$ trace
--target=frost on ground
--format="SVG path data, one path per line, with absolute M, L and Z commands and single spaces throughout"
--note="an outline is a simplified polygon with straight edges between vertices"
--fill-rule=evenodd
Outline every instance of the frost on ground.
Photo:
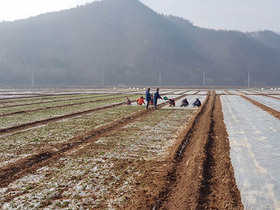
M 0 136 L 0 167 L 6 164 L 14 161 L 21 157 L 33 154 L 39 150 L 46 149 L 52 149 L 53 145 L 67 141 L 68 141 L 74 137 L 84 135 L 88 132 L 101 126 L 103 126 L 116 120 L 138 111 L 141 110 L 141 107 L 131 107 L 133 106 L 125 107 L 120 106 L 113 109 L 108 109 L 93 113 L 76 117 L 69 119 L 56 122 L 50 123 L 44 126 L 40 126 L 33 129 L 26 130 L 18 132 L 12 135 L 4 135 L 6 134 Z
M 150 115 L 135 121 L 115 131 L 78 151 L 60 159 L 51 165 L 42 168 L 30 175 L 24 177 L 12 183 L 6 188 L 0 189 L 0 208 L 5 209 L 28 209 L 42 207 L 50 209 L 60 208 L 75 209 L 91 208 L 108 209 L 118 209 L 130 198 L 132 190 L 137 186 L 137 180 L 141 179 L 145 172 L 153 167 L 155 162 L 164 166 L 164 159 L 168 149 L 174 142 L 174 140 L 186 125 L 195 110 L 157 110 Z
M 73 105 L 60 108 L 55 108 L 43 110 L 41 110 L 19 114 L 3 117 L 0 118 L 0 129 L 18 125 L 26 123 L 34 122 L 34 118 L 37 121 L 44 120 L 49 118 L 61 116 L 83 111 L 99 108 L 123 102 L 126 99 L 122 98 L 117 98 L 119 99 L 114 99 L 106 101 L 102 101 L 94 103 L 89 103 L 77 105 Z M 132 99 L 137 98 L 135 95 Z
M 49 108 L 59 106 L 74 105 L 78 103 L 81 103 L 96 102 L 99 100 L 104 100 L 116 98 L 123 98 L 122 94 L 118 96 L 114 95 L 105 96 L 103 95 L 99 95 L 93 96 L 95 95 L 85 96 L 81 97 L 81 95 L 78 96 L 69 98 L 60 97 L 62 98 L 49 99 L 31 100 L 26 100 L 16 103 L 4 103 L 1 108 L 1 103 L 0 106 L 0 114 L 5 114 L 23 111 L 34 110 L 38 109 Z
M 276 118 L 242 98 L 238 96 L 221 96 L 222 100 L 224 117 L 225 122 L 229 136 L 231 151 L 231 158 L 234 169 L 237 185 L 240 191 L 243 204 L 246 209 L 280 209 L 280 181 L 279 177 L 280 173 L 280 157 L 279 153 L 280 147 L 280 121 Z

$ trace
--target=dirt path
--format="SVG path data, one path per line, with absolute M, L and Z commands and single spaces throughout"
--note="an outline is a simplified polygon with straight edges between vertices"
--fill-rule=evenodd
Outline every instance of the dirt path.
M 279 119 L 280 119 L 280 112 L 277 111 L 258 102 L 254 100 L 243 95 L 241 97 L 245 99 L 255 105 L 267 112 L 274 116 L 275 117 Z
M 233 169 L 230 161 L 228 136 L 226 130 L 223 120 L 223 116 L 219 97 L 212 93 L 207 99 L 184 133 L 178 140 L 177 146 L 170 153 L 170 157 L 167 157 L 165 161 L 170 163 L 164 170 L 155 168 L 152 170 L 158 172 L 156 177 L 153 172 L 147 172 L 135 194 L 135 198 L 130 201 L 126 207 L 130 209 L 244 209 L 241 200 L 240 193 L 236 186 Z

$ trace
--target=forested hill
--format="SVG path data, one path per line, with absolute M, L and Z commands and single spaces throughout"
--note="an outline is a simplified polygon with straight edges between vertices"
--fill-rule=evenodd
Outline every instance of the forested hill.
M 127 85 L 159 85 L 159 77 L 161 73 L 161 86 L 193 86 L 202 85 L 202 76 L 205 71 L 207 86 L 221 85 L 230 86 L 247 85 L 247 74 L 250 73 L 252 84 L 257 85 L 279 85 L 280 71 L 280 47 L 276 47 L 274 42 L 280 39 L 277 33 L 273 39 L 266 35 L 258 36 L 259 33 L 243 33 L 235 31 L 218 31 L 196 27 L 186 20 L 176 17 L 160 15 L 136 0 L 103 0 L 68 10 L 46 14 L 24 20 L 0 23 L 0 86 L 11 85 L 31 85 L 33 76 L 35 85 L 61 85 L 65 86 L 74 85 L 101 86 L 103 80 L 105 86 L 122 84 Z

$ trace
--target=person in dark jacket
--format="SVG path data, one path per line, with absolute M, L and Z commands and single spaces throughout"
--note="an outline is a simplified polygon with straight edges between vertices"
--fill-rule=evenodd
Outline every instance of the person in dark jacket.
M 188 103 L 187 98 L 186 98 L 182 100 L 182 103 L 180 107 L 187 107 L 189 105 L 189 101 Z
M 159 88 L 157 88 L 156 92 L 155 92 L 153 101 L 154 103 L 154 108 L 155 110 L 157 106 L 157 102 L 158 98 L 162 99 L 162 98 L 159 93 Z
M 148 88 L 145 95 L 146 95 L 146 99 L 147 103 L 146 108 L 147 110 L 150 103 L 151 99 L 150 88 Z
M 131 100 L 127 97 L 126 96 L 125 104 L 127 105 L 131 105 Z
M 175 107 L 175 99 L 172 98 L 167 100 L 169 100 L 169 106 L 171 106 Z
M 194 108 L 195 106 L 200 107 L 201 105 L 201 103 L 199 99 L 197 98 L 195 102 L 193 104 Z
M 151 98 L 150 105 L 153 105 L 153 99 L 154 97 L 151 93 Z

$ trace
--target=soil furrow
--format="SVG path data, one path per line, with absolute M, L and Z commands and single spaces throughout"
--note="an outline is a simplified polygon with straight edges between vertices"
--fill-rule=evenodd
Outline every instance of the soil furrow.
M 0 98 L 0 104 L 7 103 L 22 101 L 32 98 L 42 97 L 47 96 L 54 96 L 52 95 L 34 95 L 30 96 L 17 97 L 11 98 Z
M 213 151 L 215 134 L 214 129 L 214 125 L 215 123 L 213 117 L 214 108 L 215 100 L 215 96 L 214 101 L 211 105 L 212 105 L 211 109 L 210 118 L 211 119 L 209 131 L 207 141 L 204 147 L 205 154 L 206 156 L 205 160 L 203 164 L 203 169 L 201 185 L 199 191 L 198 204 L 197 209 L 200 209 L 210 205 L 209 204 L 210 200 L 209 201 L 209 196 L 211 193 L 211 188 L 213 176 L 213 168 L 215 167 L 215 163 Z
M 148 111 L 144 110 L 133 115 L 125 118 L 121 120 L 94 131 L 86 136 L 79 138 L 81 139 L 71 140 L 72 143 L 65 143 L 61 145 L 57 145 L 58 151 L 44 151 L 38 154 L 33 155 L 15 162 L 4 167 L 0 168 L 0 187 L 5 187 L 10 183 L 23 176 L 42 166 L 47 164 L 46 160 L 60 157 L 64 153 L 84 143 L 88 142 L 88 140 L 95 137 L 96 138 L 114 129 L 118 126 L 123 125 L 134 119 L 143 115 L 143 114 Z M 45 159 L 45 163 L 41 163 L 44 161 Z M 38 164 L 38 166 L 34 165 Z
M 1 113 L 0 117 L 5 117 L 14 115 L 19 114 L 32 112 L 44 110 L 59 108 L 67 107 L 72 106 L 85 104 L 90 103 L 94 103 L 98 102 L 105 101 L 113 99 L 116 99 L 124 96 L 119 96 L 121 97 L 117 97 L 106 99 L 94 100 L 90 101 L 82 102 L 77 103 L 69 104 L 54 106 L 40 108 L 28 110 L 24 110 L 10 113 L 2 114 Z M 49 101 L 48 103 L 50 103 Z
M 4 134 L 13 132 L 36 126 L 49 123 L 50 122 L 52 122 L 64 119 L 70 118 L 81 115 L 93 112 L 110 108 L 122 105 L 125 103 L 121 102 L 123 103 L 119 103 L 107 106 L 83 111 L 69 114 L 55 117 L 50 118 L 42 120 L 30 122 L 30 123 L 21 124 L 19 125 L 6 128 L 0 129 L 0 134 Z
M 0 129 L 0 134 L 4 134 L 13 132 L 21 130 L 28 128 L 33 127 L 52 122 L 70 118 L 81 115 L 97 111 L 106 109 L 111 108 L 125 104 L 122 102 L 120 103 L 119 103 L 107 106 L 91 109 L 79 112 L 69 114 L 55 117 L 50 118 L 42 120 L 36 121 L 18 125 Z M 176 100 L 177 100 L 183 97 L 182 95 L 181 97 L 177 97 Z M 133 103 L 136 100 L 132 100 Z M 162 97 L 164 95 L 163 93 Z
M 139 190 L 136 194 L 138 195 L 138 199 L 130 201 L 136 205 L 138 209 L 231 209 L 242 209 L 241 197 L 236 185 L 234 176 L 234 172 L 231 164 L 229 152 L 230 148 L 227 134 L 225 126 L 223 122 L 223 117 L 219 98 L 212 93 L 207 98 L 197 114 L 193 119 L 186 129 L 185 134 L 177 142 L 181 142 L 175 153 L 171 152 L 173 159 L 162 174 L 154 177 L 148 173 L 143 179 L 154 188 L 138 187 L 144 191 Z
M 22 97 L 8 98 L 0 99 L 0 104 L 6 103 L 26 101 L 26 100 L 40 97 L 46 97 L 41 99 L 49 99 L 50 97 L 54 97 L 54 98 L 59 96 L 72 95 L 79 95 L 77 94 L 62 94 L 58 95 L 54 94 L 42 94 L 38 95 L 35 95 L 26 97 Z
M 67 101 L 77 100 L 88 99 L 98 97 L 96 96 L 89 96 L 91 97 L 86 97 L 72 98 L 64 99 L 54 100 L 46 101 L 42 101 L 31 103 L 27 103 L 19 104 L 9 105 L 0 107 L 0 109 L 7 108 L 17 107 L 22 106 L 27 106 L 41 104 L 49 103 L 53 103 Z M 110 96 L 109 94 L 108 96 Z
M 273 109 L 264 105 L 265 104 L 262 104 L 254 100 L 243 95 L 241 97 L 245 99 L 255 105 L 267 112 L 274 116 L 275 117 L 279 119 L 280 119 L 280 112 Z
M 182 183 L 180 183 L 180 171 L 182 167 L 182 164 L 186 164 L 184 162 L 185 157 L 184 153 L 188 150 L 189 144 L 193 137 L 196 131 L 195 130 L 197 125 L 201 119 L 201 118 L 207 110 L 209 106 L 209 100 L 211 100 L 211 98 L 208 94 L 208 96 L 199 112 L 195 118 L 188 132 L 187 133 L 186 138 L 184 138 L 182 142 L 183 142 L 179 147 L 174 157 L 173 166 L 171 171 L 167 174 L 167 178 L 166 182 L 167 184 L 159 194 L 159 198 L 156 198 L 156 203 L 153 207 L 153 209 L 168 209 L 173 205 L 174 201 L 169 198 L 173 197 L 176 193 L 175 197 L 178 197 L 177 193 L 181 194 L 181 195 L 178 196 L 182 197 L 182 193 L 182 189 L 178 189 Z M 175 203 L 179 202 L 176 198 Z M 180 206 L 181 209 L 184 206 Z M 183 184 L 182 187 L 184 186 Z
M 0 187 L 6 187 L 12 182 L 24 176 L 33 172 L 33 171 L 46 165 L 53 161 L 57 160 L 67 152 L 89 142 L 89 141 L 94 142 L 94 140 L 115 130 L 120 128 L 120 127 L 132 122 L 137 119 L 144 117 L 150 112 L 156 111 L 152 109 L 144 110 L 136 113 L 107 125 L 93 131 L 82 137 L 77 137 L 71 140 L 67 143 L 59 144 L 55 146 L 56 150 L 49 150 L 41 152 L 19 160 L 7 166 L 0 168 Z M 164 103 L 159 105 L 160 108 L 169 102 Z
M 280 100 L 280 98 L 278 97 L 273 96 L 269 95 L 263 95 L 274 99 Z

